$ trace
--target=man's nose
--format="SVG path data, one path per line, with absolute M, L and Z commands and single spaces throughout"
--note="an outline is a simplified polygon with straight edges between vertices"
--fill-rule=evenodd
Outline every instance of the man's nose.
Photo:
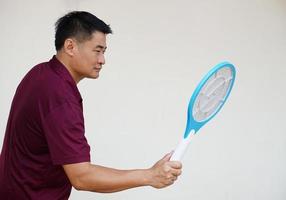
M 102 55 L 100 56 L 98 61 L 100 65 L 104 65 L 105 63 L 105 59 L 104 55 Z

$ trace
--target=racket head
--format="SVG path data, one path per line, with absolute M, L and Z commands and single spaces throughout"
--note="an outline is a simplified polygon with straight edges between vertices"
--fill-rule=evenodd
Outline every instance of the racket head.
M 217 65 L 210 70 L 203 78 L 197 86 L 191 97 L 188 107 L 187 125 L 185 131 L 184 138 L 187 138 L 191 130 L 195 130 L 195 133 L 210 120 L 220 111 L 229 96 L 233 86 L 235 80 L 236 72 L 234 65 L 228 62 L 222 62 Z

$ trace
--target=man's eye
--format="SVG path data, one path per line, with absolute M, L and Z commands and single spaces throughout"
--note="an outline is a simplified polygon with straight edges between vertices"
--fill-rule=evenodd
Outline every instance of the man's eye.
M 104 54 L 105 52 L 105 50 L 98 50 L 94 49 L 96 50 L 92 50 L 97 53 L 101 53 Z

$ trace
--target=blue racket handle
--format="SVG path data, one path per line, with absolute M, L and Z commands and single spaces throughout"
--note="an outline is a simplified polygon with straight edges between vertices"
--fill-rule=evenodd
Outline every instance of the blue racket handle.
M 187 137 L 182 139 L 176 148 L 170 159 L 170 161 L 181 161 L 190 143 L 191 139 L 195 132 L 196 131 L 192 130 Z

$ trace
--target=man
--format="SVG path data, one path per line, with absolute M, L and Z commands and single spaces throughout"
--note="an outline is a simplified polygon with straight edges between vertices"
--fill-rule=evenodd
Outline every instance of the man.
M 181 162 L 169 161 L 171 153 L 168 154 L 149 169 L 125 170 L 119 170 L 91 164 L 90 159 L 90 148 L 84 135 L 84 123 L 81 96 L 76 84 L 84 78 L 98 78 L 100 70 L 105 63 L 104 53 L 106 49 L 106 35 L 112 32 L 109 26 L 95 16 L 87 12 L 76 12 L 69 13 L 58 20 L 56 24 L 55 44 L 57 53 L 49 62 L 41 63 L 30 70 L 18 86 L 12 104 L 6 129 L 5 137 L 0 159 L 0 199 L 14 200 L 37 199 L 45 200 L 68 199 L 72 186 L 78 190 L 101 192 L 114 192 L 141 186 L 151 186 L 155 188 L 161 188 L 171 185 L 181 173 Z

